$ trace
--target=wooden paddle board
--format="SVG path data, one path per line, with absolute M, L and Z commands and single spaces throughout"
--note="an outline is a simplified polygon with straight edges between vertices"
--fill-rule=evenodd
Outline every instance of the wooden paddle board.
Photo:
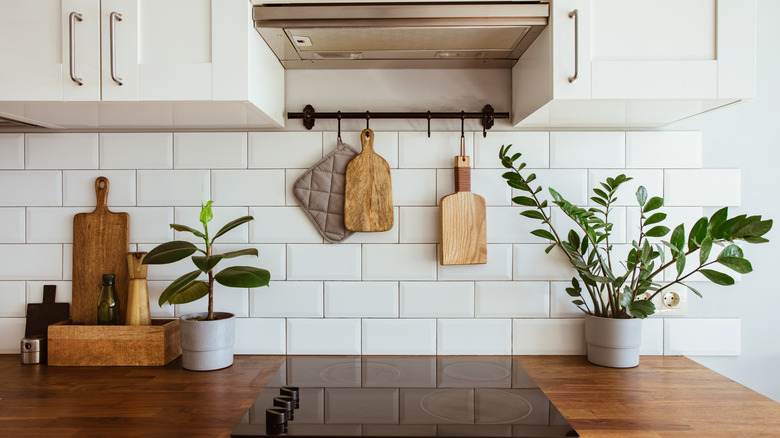
M 344 218 L 345 226 L 348 230 L 362 232 L 375 232 L 391 230 L 394 221 L 390 167 L 383 158 L 374 152 L 373 145 L 375 136 L 373 130 L 367 129 L 361 132 L 362 152 L 349 162 L 346 172 Z
M 129 245 L 129 215 L 125 213 L 115 213 L 108 210 L 107 203 L 110 182 L 104 177 L 100 177 L 95 180 L 96 208 L 92 213 L 81 213 L 74 216 L 73 227 L 72 296 L 72 319 L 75 324 L 97 324 L 97 303 L 103 274 L 115 274 L 115 285 L 120 302 L 120 323 L 124 324 L 127 301 L 127 263 L 126 256 Z
M 441 198 L 440 207 L 440 227 L 441 231 L 440 250 L 440 264 L 445 265 L 483 264 L 487 263 L 486 222 L 486 203 L 483 197 L 471 192 L 470 167 L 470 159 L 466 156 L 456 156 L 455 161 L 455 177 L 456 193 Z

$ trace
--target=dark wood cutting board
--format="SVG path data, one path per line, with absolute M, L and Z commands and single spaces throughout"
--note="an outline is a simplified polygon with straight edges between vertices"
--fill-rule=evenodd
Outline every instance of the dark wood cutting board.
M 382 157 L 374 152 L 373 144 L 375 136 L 373 130 L 367 129 L 362 131 L 361 136 L 362 149 L 361 153 L 350 161 L 346 170 L 344 218 L 345 226 L 349 231 L 370 232 L 386 231 L 392 229 L 394 220 L 392 194 L 391 177 L 389 165 Z
M 47 336 L 48 326 L 55 323 L 69 319 L 70 307 L 68 303 L 55 303 L 56 290 L 56 286 L 52 285 L 44 285 L 42 303 L 31 303 L 27 305 L 25 337 L 40 336 Z
M 115 285 L 120 302 L 120 323 L 124 324 L 127 301 L 127 265 L 126 256 L 129 245 L 129 215 L 125 213 L 115 213 L 108 210 L 107 203 L 110 182 L 104 177 L 100 177 L 95 180 L 96 208 L 92 213 L 81 213 L 74 216 L 73 229 L 72 319 L 75 324 L 97 324 L 97 302 L 103 274 L 115 274 Z

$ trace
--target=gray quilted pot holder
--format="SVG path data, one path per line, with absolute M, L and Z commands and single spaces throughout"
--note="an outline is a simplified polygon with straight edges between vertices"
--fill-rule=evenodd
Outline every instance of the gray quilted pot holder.
M 326 155 L 308 170 L 294 183 L 293 190 L 302 207 L 327 242 L 340 242 L 354 233 L 346 229 L 344 224 L 345 180 L 347 165 L 359 153 L 339 140 L 336 149 Z

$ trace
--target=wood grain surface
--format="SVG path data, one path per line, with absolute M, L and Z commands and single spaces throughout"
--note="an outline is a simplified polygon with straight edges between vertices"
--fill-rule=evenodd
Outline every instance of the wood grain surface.
M 104 177 L 100 177 L 95 180 L 96 206 L 94 212 L 75 214 L 73 222 L 72 302 L 71 314 L 74 324 L 97 324 L 97 303 L 103 274 L 115 274 L 115 285 L 120 302 L 120 324 L 125 321 L 127 298 L 127 265 L 126 256 L 129 245 L 129 215 L 125 213 L 115 213 L 108 210 L 107 203 L 110 182 Z
M 126 314 L 125 325 L 151 325 L 150 306 L 149 301 L 147 280 L 146 280 L 148 265 L 141 264 L 147 252 L 131 252 L 127 254 L 127 264 L 129 280 L 128 284 Z
M 394 221 L 390 167 L 384 159 L 374 152 L 373 144 L 375 136 L 373 130 L 367 129 L 362 131 L 361 136 L 362 149 L 361 153 L 350 161 L 347 167 L 346 176 L 344 219 L 346 228 L 351 231 L 366 232 L 375 232 L 391 230 Z
M 487 263 L 486 222 L 486 203 L 484 197 L 470 192 L 470 159 L 466 156 L 456 156 L 455 161 L 455 183 L 457 192 L 441 198 L 440 205 L 440 264 L 445 265 L 483 264 Z

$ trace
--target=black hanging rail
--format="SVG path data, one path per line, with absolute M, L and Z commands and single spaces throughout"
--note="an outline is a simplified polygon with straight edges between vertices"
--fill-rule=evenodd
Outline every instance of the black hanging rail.
M 509 112 L 495 112 L 491 105 L 485 105 L 481 112 L 433 112 L 429 111 L 425 112 L 343 112 L 339 111 L 335 112 L 316 112 L 314 108 L 310 105 L 306 105 L 303 112 L 288 112 L 287 119 L 302 119 L 305 127 L 308 131 L 314 127 L 316 119 L 335 119 L 339 120 L 339 132 L 341 119 L 366 119 L 367 127 L 371 119 L 428 119 L 428 137 L 430 137 L 430 125 L 432 119 L 458 119 L 462 120 L 469 119 L 481 119 L 483 130 L 483 137 L 486 137 L 486 131 L 493 127 L 495 119 L 509 119 Z

